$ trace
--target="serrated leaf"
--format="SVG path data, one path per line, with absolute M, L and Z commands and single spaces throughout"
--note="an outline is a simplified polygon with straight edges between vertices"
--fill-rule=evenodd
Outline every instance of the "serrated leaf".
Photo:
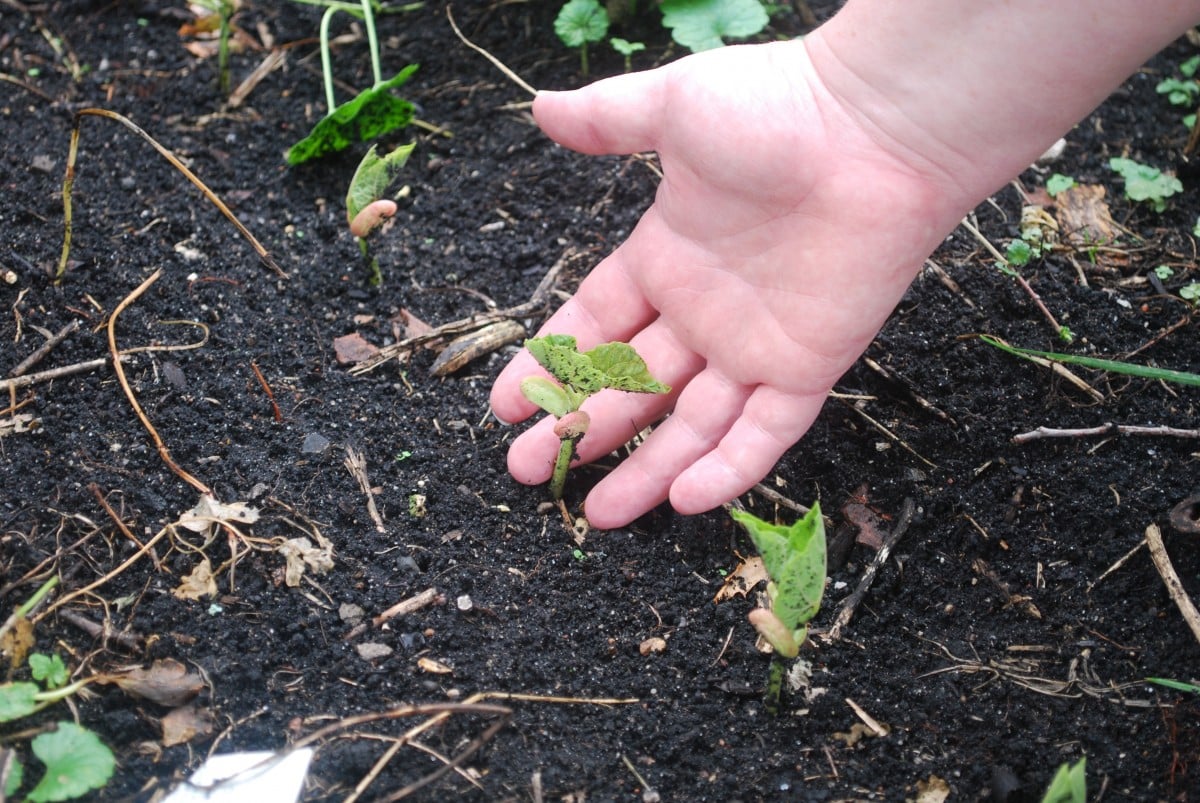
M 744 511 L 732 510 L 730 515 L 746 529 L 761 557 L 774 587 L 771 609 L 785 626 L 794 630 L 811 619 L 817 613 L 824 590 L 826 571 L 826 545 L 824 525 L 818 504 L 814 504 L 807 515 L 790 526 L 772 524 Z
M 1166 198 L 1183 191 L 1182 183 L 1178 178 L 1163 173 L 1159 169 L 1122 157 L 1110 158 L 1109 167 L 1125 179 L 1125 192 L 1127 197 L 1133 201 L 1150 203 L 1155 211 L 1160 213 L 1166 209 Z
M 601 41 L 607 32 L 609 25 L 609 17 L 605 8 L 596 0 L 569 0 L 561 9 L 554 22 L 554 31 L 567 47 L 582 47 L 585 43 Z
M 360 93 L 353 99 L 337 107 L 317 124 L 307 136 L 288 150 L 286 159 L 289 164 L 294 166 L 328 154 L 343 150 L 353 143 L 367 141 L 410 124 L 415 109 L 411 102 L 392 95 L 390 91 L 406 82 L 417 69 L 417 65 L 409 65 L 394 77 Z
M 578 352 L 576 339 L 571 336 L 554 334 L 526 340 L 526 348 L 551 375 L 570 390 L 587 396 L 606 388 L 643 393 L 667 393 L 671 388 L 658 382 L 651 376 L 645 363 L 633 347 L 625 343 L 612 343 L 602 344 L 584 353 Z
M 660 6 L 663 16 L 663 26 L 672 30 L 673 40 L 695 52 L 721 47 L 726 37 L 738 38 L 751 36 L 762 31 L 769 22 L 769 18 L 760 0 L 663 0 Z
M 111 751 L 93 732 L 71 722 L 59 722 L 55 731 L 41 734 L 31 742 L 31 750 L 46 766 L 45 775 L 29 795 L 29 800 L 39 803 L 72 799 L 106 785 L 112 776 L 115 766 L 115 760 Z
M 348 221 L 352 223 L 361 211 L 370 204 L 384 196 L 407 161 L 416 146 L 416 142 L 399 146 L 381 158 L 377 152 L 377 146 L 372 145 L 360 162 L 351 180 L 346 198 L 347 213 Z
M 69 679 L 69 674 L 64 663 L 58 654 L 49 655 L 34 653 L 28 659 L 32 677 L 36 680 L 42 682 L 47 689 L 55 689 L 66 685 Z
M 37 703 L 36 696 L 40 690 L 37 684 L 26 682 L 16 682 L 14 683 L 0 684 L 0 722 L 9 722 L 31 714 L 36 710 Z

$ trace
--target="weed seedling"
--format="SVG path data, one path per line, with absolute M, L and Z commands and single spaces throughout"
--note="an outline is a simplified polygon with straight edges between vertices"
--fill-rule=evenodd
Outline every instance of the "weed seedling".
M 765 704 L 769 714 L 778 714 L 787 660 L 795 658 L 807 636 L 806 624 L 818 611 L 826 583 L 826 543 L 824 526 L 819 504 L 814 504 L 804 517 L 789 527 L 769 523 L 747 512 L 731 509 L 731 517 L 745 528 L 761 557 L 768 576 L 767 595 L 769 607 L 754 609 L 749 615 L 749 621 L 774 650 L 768 676 Z
M 622 38 L 614 37 L 610 39 L 611 46 L 624 58 L 624 68 L 627 73 L 632 70 L 632 55 L 645 49 L 645 44 L 640 42 L 630 42 Z
M 218 32 L 218 84 L 220 92 L 225 95 L 230 94 L 229 44 L 232 31 L 232 18 L 237 8 L 238 0 L 195 0 L 196 5 L 209 13 L 205 16 L 198 17 L 195 25 L 196 29 L 210 32 L 215 28 Z
M 639 393 L 668 393 L 670 388 L 654 379 L 643 360 L 628 343 L 616 342 L 601 344 L 585 352 L 579 352 L 574 336 L 551 334 L 525 340 L 525 347 L 550 374 L 554 380 L 539 376 L 526 377 L 521 383 L 521 391 L 525 398 L 557 419 L 554 429 L 561 442 L 550 482 L 550 487 L 554 500 L 562 499 L 566 476 L 578 442 L 586 433 L 591 419 L 580 407 L 587 398 L 606 388 Z
M 409 65 L 391 79 L 383 80 L 379 45 L 373 14 L 381 8 L 377 0 L 362 0 L 360 4 L 338 0 L 294 0 L 302 3 L 326 7 L 320 23 L 319 34 L 327 114 L 307 136 L 288 150 L 286 158 L 289 164 L 296 165 L 342 150 L 355 142 L 367 141 L 407 125 L 412 121 L 414 110 L 412 103 L 391 94 L 391 90 L 404 84 L 417 69 L 417 65 Z M 363 20 L 368 38 L 374 83 L 370 89 L 362 91 L 353 99 L 338 107 L 335 100 L 329 32 L 330 19 L 338 10 Z M 404 11 L 422 5 L 418 2 L 395 10 Z
M 1071 177 L 1058 173 L 1054 173 L 1046 180 L 1045 187 L 1047 194 L 1054 198 L 1061 192 L 1065 191 L 1073 187 L 1077 186 L 1077 182 Z
M 1064 764 L 1060 766 L 1047 789 L 1042 799 L 1042 803 L 1087 803 L 1086 780 L 1086 756 L 1072 765 Z
M 1125 180 L 1125 194 L 1131 201 L 1148 203 L 1155 212 L 1162 213 L 1166 208 L 1166 199 L 1184 190 L 1179 179 L 1151 166 L 1145 165 L 1124 157 L 1115 157 L 1110 159 L 1109 165 L 1111 169 L 1121 175 Z
M 609 17 L 605 8 L 596 0 L 568 0 L 561 9 L 554 22 L 554 29 L 560 40 L 568 47 L 579 49 L 582 75 L 588 76 L 588 44 L 602 41 L 607 33 L 609 26 Z
M 723 38 L 739 38 L 752 36 L 762 31 L 769 22 L 769 17 L 760 0 L 666 0 L 662 0 L 660 7 L 663 15 L 662 25 L 671 30 L 674 41 L 694 52 L 721 47 L 724 43 Z
M 375 146 L 371 146 L 361 161 L 351 181 L 346 198 L 347 215 L 350 231 L 357 239 L 362 256 L 369 269 L 369 282 L 373 287 L 382 284 L 382 276 L 377 260 L 369 254 L 368 236 L 397 212 L 396 202 L 383 197 L 410 156 L 416 143 L 396 148 L 383 157 L 378 156 Z

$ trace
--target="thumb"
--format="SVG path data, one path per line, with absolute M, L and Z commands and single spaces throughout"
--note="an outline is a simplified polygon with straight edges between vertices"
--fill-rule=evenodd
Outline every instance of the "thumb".
M 533 103 L 533 114 L 538 124 L 550 138 L 571 149 L 589 154 L 626 154 L 655 149 L 662 127 L 668 71 L 666 67 L 643 72 L 631 73 L 602 80 L 577 90 L 567 91 L 539 91 Z

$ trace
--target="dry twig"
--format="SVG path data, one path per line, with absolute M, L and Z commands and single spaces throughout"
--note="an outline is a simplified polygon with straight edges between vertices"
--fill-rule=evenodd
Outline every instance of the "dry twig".
M 865 596 L 880 568 L 889 559 L 892 549 L 907 530 L 911 522 L 915 507 L 912 499 L 905 499 L 901 512 L 891 532 L 886 538 L 862 576 L 857 587 L 843 602 L 833 624 L 825 634 L 824 639 L 830 642 L 838 640 L 842 629 L 850 622 L 857 607 Z
M 1200 429 L 1185 429 L 1163 426 L 1116 425 L 1110 422 L 1096 427 L 1086 428 L 1069 428 L 1063 429 L 1040 426 L 1033 430 L 1013 436 L 1011 440 L 1016 444 L 1022 444 L 1041 439 L 1060 438 L 1110 437 L 1119 435 L 1142 436 L 1160 436 L 1193 439 L 1200 439 Z
M 1177 606 L 1196 639 L 1200 643 L 1200 612 L 1187 594 L 1167 554 L 1159 527 L 1152 523 L 1146 529 L 1145 538 L 1152 560 L 1164 583 L 1170 596 Z

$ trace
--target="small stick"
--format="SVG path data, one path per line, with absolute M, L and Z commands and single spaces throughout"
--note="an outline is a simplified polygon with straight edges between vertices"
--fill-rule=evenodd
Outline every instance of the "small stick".
M 375 525 L 376 531 L 382 533 L 386 531 L 382 518 L 377 509 L 367 473 L 367 466 L 365 457 L 358 450 L 347 446 L 344 464 L 358 483 L 361 489 L 366 497 L 368 512 Z
M 148 431 L 160 456 L 171 470 L 178 476 L 206 496 L 214 496 L 207 485 L 187 472 L 176 464 L 158 433 L 144 413 L 125 376 L 116 342 L 115 331 L 116 320 L 122 311 L 130 305 L 163 274 L 160 267 L 127 297 L 120 302 L 110 315 L 107 328 L 109 346 L 115 374 L 137 417 Z
M 76 318 L 50 337 L 38 348 L 18 364 L 9 374 L 10 379 L 21 376 L 30 368 L 37 364 L 54 348 L 78 329 L 81 322 Z
M 496 57 L 486 50 L 468 40 L 458 27 L 453 17 L 449 3 L 446 7 L 446 14 L 449 22 L 456 35 L 466 46 L 482 55 L 501 71 L 508 78 L 531 95 L 536 97 L 538 91 L 504 64 Z
M 1069 438 L 1108 437 L 1119 435 L 1171 437 L 1190 439 L 1200 439 L 1200 429 L 1186 429 L 1164 426 L 1117 425 L 1110 422 L 1099 426 L 1088 428 L 1056 428 L 1040 426 L 1033 430 L 1015 435 L 1010 440 L 1015 444 L 1023 444 L 1042 439 L 1055 438 Z
M 96 483 L 89 483 L 88 488 L 93 494 L 101 506 L 125 536 L 140 548 L 144 548 L 144 544 L 138 539 L 107 501 L 99 487 Z M 157 559 L 157 556 L 152 556 L 158 570 L 161 571 L 162 568 Z
M 274 420 L 278 423 L 282 422 L 282 413 L 277 403 L 272 390 L 264 376 L 254 360 L 250 364 L 257 379 L 263 389 L 269 400 L 273 411 Z
M 28 386 L 72 375 L 89 372 L 104 367 L 111 358 L 105 357 L 48 370 L 32 374 L 25 374 L 0 381 L 0 392 L 19 389 Z M 125 354 L 120 359 L 125 360 Z
M 136 634 L 114 631 L 105 625 L 99 624 L 86 617 L 69 610 L 65 610 L 58 613 L 62 619 L 82 630 L 93 638 L 100 640 L 102 644 L 114 643 L 133 653 L 139 653 L 142 648 L 142 638 Z
M 915 508 L 912 499 L 905 499 L 901 512 L 892 531 L 886 538 L 862 576 L 856 589 L 843 602 L 833 624 L 824 636 L 826 641 L 835 641 L 839 639 L 841 630 L 849 623 L 857 607 L 865 596 L 879 570 L 889 557 L 893 548 L 909 527 Z
M 1187 595 L 1166 551 L 1159 527 L 1152 523 L 1145 530 L 1145 541 L 1149 549 L 1151 558 L 1165 585 L 1170 596 L 1177 606 L 1196 639 L 1200 642 L 1200 613 Z
M 390 619 L 415 612 L 435 602 L 440 596 L 436 588 L 432 587 L 398 603 L 372 619 L 372 624 L 378 627 Z
M 1131 549 L 1107 569 L 1094 581 L 1087 586 L 1087 593 L 1090 594 L 1095 587 L 1097 585 L 1112 573 L 1118 570 L 1134 556 L 1142 547 L 1146 546 L 1146 540 L 1143 538 L 1138 544 Z

